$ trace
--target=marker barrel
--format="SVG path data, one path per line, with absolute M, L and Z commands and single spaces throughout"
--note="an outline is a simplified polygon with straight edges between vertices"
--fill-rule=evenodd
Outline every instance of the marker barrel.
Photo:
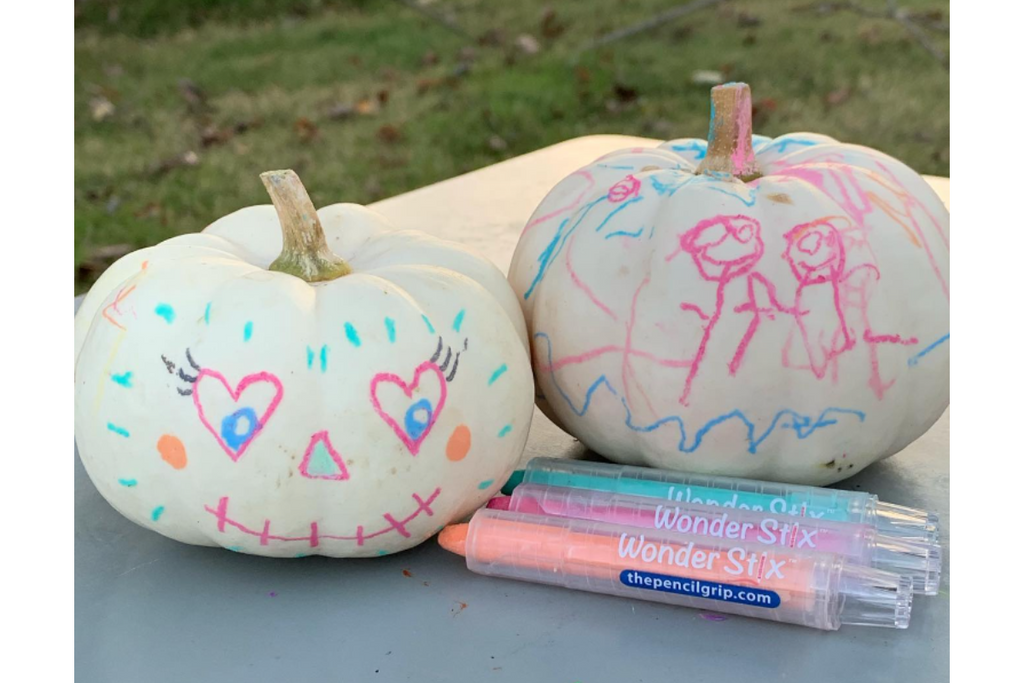
M 832 553 L 845 557 L 848 561 L 911 577 L 914 593 L 937 594 L 941 569 L 941 550 L 939 545 L 890 538 L 880 534 L 872 526 L 781 514 L 655 499 L 608 492 L 524 483 L 515 489 L 510 499 L 502 502 L 508 511 L 609 522 L 675 533 L 753 543 L 787 549 Z
M 861 492 L 734 478 L 566 459 L 534 458 L 529 463 L 523 475 L 523 483 L 596 490 L 683 502 L 713 505 L 744 510 L 765 511 L 835 521 L 868 524 L 887 537 L 938 544 L 938 517 L 934 513 L 879 501 L 878 496 Z
M 736 543 L 603 522 L 482 509 L 469 522 L 464 547 L 468 568 L 476 573 L 795 624 L 832 631 L 845 624 L 900 628 L 908 627 L 913 596 L 910 578 L 846 562 L 842 556 L 825 553 L 811 553 L 747 543 Z

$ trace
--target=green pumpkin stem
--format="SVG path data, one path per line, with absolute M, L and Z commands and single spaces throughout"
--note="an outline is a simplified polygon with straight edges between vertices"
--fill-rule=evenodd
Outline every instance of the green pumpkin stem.
M 744 83 L 730 83 L 711 88 L 711 115 L 706 156 L 697 169 L 698 174 L 727 174 L 746 182 L 762 176 L 754 154 L 752 139 L 752 106 L 749 86 Z
M 269 266 L 270 270 L 295 276 L 309 283 L 328 281 L 349 274 L 352 270 L 346 262 L 330 250 L 314 206 L 307 192 L 296 173 L 291 170 L 279 170 L 262 173 L 260 177 L 276 209 L 282 229 L 283 243 L 281 255 Z

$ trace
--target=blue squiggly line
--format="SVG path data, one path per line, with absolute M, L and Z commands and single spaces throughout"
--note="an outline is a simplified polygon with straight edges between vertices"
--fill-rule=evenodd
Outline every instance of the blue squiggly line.
M 690 175 L 686 176 L 676 176 L 677 182 L 671 183 L 663 183 L 656 177 L 651 177 L 651 181 L 652 187 L 658 195 L 673 195 L 679 189 L 693 182 L 696 182 L 701 179 L 701 176 Z
M 909 367 L 913 367 L 917 366 L 921 358 L 929 354 L 939 346 L 948 341 L 950 337 L 949 332 L 934 342 L 923 349 L 912 357 L 908 359 L 907 364 Z
M 670 148 L 675 152 L 697 152 L 694 156 L 695 160 L 705 159 L 707 143 L 695 140 L 685 145 L 671 145 Z
M 756 202 L 758 192 L 760 188 L 760 185 L 748 190 L 750 195 L 749 200 L 740 195 L 720 186 L 720 184 L 710 184 L 707 188 L 727 195 L 736 198 L 748 207 L 752 207 Z
M 635 170 L 635 165 L 619 165 L 599 164 L 595 165 L 600 168 L 610 169 L 615 170 Z
M 815 419 L 787 408 L 778 411 L 767 428 L 760 436 L 756 436 L 756 426 L 741 410 L 737 409 L 709 420 L 694 435 L 693 444 L 686 446 L 687 434 L 682 417 L 674 416 L 662 418 L 649 425 L 637 425 L 633 423 L 631 412 L 624 397 L 620 397 L 603 373 L 587 389 L 582 407 L 577 408 L 570 397 L 559 384 L 553 370 L 549 370 L 552 384 L 576 415 L 582 417 L 587 413 L 595 392 L 604 385 L 613 396 L 619 397 L 626 413 L 625 426 L 635 432 L 650 433 L 667 424 L 675 424 L 681 435 L 676 450 L 690 454 L 699 448 L 706 434 L 715 427 L 729 420 L 739 419 L 747 429 L 748 451 L 754 455 L 759 447 L 777 428 L 793 429 L 799 439 L 806 439 L 819 429 L 836 424 L 839 420 L 830 418 L 831 415 L 853 415 L 863 423 L 867 415 L 859 410 L 831 407 L 824 409 Z M 535 339 L 543 338 L 547 343 L 547 361 L 549 369 L 552 364 L 552 346 L 549 335 L 539 332 L 534 334 Z M 791 418 L 788 423 L 779 423 L 785 417 Z
M 622 230 L 613 232 L 606 235 L 604 239 L 607 240 L 613 237 L 620 236 L 637 238 L 641 236 L 645 228 L 642 227 L 633 232 L 630 232 Z
M 791 145 L 800 146 L 813 146 L 819 144 L 818 141 L 795 138 L 788 138 L 781 141 L 777 146 L 776 151 L 781 152 L 785 151 L 785 149 Z

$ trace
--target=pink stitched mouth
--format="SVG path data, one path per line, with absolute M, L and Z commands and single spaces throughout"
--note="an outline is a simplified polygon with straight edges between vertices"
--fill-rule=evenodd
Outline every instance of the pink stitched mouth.
M 216 509 L 204 505 L 205 510 L 217 518 L 218 531 L 225 532 L 226 526 L 230 525 L 246 534 L 260 538 L 260 545 L 265 546 L 271 541 L 294 542 L 304 542 L 314 549 L 323 540 L 356 541 L 358 546 L 362 546 L 366 540 L 394 531 L 407 538 L 412 536 L 405 527 L 422 512 L 432 517 L 433 511 L 429 506 L 441 493 L 440 486 L 425 500 L 414 492 L 411 497 L 417 502 L 417 509 L 402 520 L 398 520 L 390 513 L 384 513 L 383 518 L 389 525 L 371 533 L 366 533 L 362 525 L 356 526 L 355 535 L 340 535 L 320 533 L 317 522 L 310 522 L 310 534 L 306 536 L 283 536 L 270 534 L 271 520 L 264 520 L 262 531 L 255 530 L 229 517 L 227 511 L 229 500 L 227 496 L 221 498 Z

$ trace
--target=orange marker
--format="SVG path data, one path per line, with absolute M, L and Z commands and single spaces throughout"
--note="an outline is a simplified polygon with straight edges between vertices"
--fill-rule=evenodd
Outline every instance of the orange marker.
M 438 539 L 443 548 L 467 557 L 467 568 L 477 573 L 748 616 L 833 631 L 843 624 L 906 628 L 909 623 L 912 594 L 911 579 L 887 572 L 847 563 L 842 556 L 785 549 L 601 522 L 482 509 L 467 523 L 445 528 Z

